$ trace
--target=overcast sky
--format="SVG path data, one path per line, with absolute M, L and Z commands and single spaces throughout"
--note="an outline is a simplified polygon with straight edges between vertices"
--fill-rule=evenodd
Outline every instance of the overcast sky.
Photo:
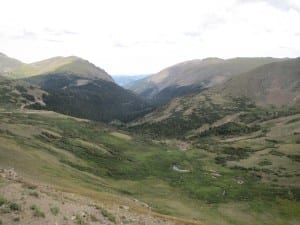
M 23 0 L 0 0 L 0 52 L 28 63 L 60 55 L 63 56 L 76 55 L 88 60 L 112 74 L 147 74 L 157 72 L 163 68 L 182 61 L 210 57 L 230 58 L 240 56 L 300 57 L 300 0 L 137 0 Z

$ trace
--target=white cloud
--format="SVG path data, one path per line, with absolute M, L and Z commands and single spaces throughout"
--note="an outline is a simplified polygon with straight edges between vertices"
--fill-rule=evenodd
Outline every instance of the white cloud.
M 296 57 L 300 55 L 300 22 L 299 1 L 295 0 L 278 1 L 274 0 L 221 0 L 154 0 L 150 1 L 142 0 L 75 0 L 0 0 L 1 5 L 0 14 L 0 51 L 27 62 L 31 62 L 58 55 L 77 55 L 87 59 L 113 74 L 136 74 L 156 72 L 165 67 L 178 62 L 195 58 L 201 58 L 213 56 L 227 58 L 239 56 L 255 56 Z

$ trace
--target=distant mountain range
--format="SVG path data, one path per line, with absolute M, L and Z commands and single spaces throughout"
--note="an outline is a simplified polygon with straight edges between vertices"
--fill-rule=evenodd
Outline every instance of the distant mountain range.
M 0 52 L 0 74 L 5 74 L 19 67 L 23 64 L 22 62 L 16 59 L 12 58 L 11 58 Z
M 285 59 L 267 58 L 235 58 L 226 60 L 218 58 L 209 58 L 201 60 L 194 60 L 183 62 L 167 68 L 153 75 L 129 84 L 128 88 L 143 97 L 154 100 L 159 103 L 164 103 L 175 97 L 185 95 L 191 93 L 197 93 L 208 88 L 221 83 L 233 76 L 250 71 L 251 70 L 262 65 L 274 62 L 281 61 Z
M 126 85 L 130 85 L 133 82 L 144 78 L 150 75 L 112 75 L 113 78 L 116 83 L 121 86 L 126 88 L 128 86 Z
M 201 60 L 194 60 L 181 63 L 165 69 L 158 73 L 125 85 L 130 80 L 136 80 L 143 76 L 124 77 L 115 77 L 117 81 L 136 93 L 136 94 L 117 85 L 111 76 L 102 69 L 87 61 L 76 56 L 64 57 L 57 57 L 30 64 L 26 64 L 1 54 L 0 69 L 1 75 L 18 80 L 18 84 L 13 84 L 13 81 L 8 81 L 11 87 L 26 85 L 26 90 L 40 89 L 40 97 L 28 97 L 32 103 L 20 104 L 24 107 L 30 107 L 51 110 L 70 115 L 96 120 L 108 122 L 113 120 L 130 121 L 153 110 L 153 104 L 163 106 L 137 122 L 137 124 L 149 123 L 153 124 L 157 121 L 167 121 L 175 115 L 189 121 L 189 115 L 197 116 L 207 110 L 206 106 L 211 105 L 223 108 L 230 107 L 236 108 L 243 100 L 245 104 L 251 102 L 257 106 L 273 105 L 277 106 L 286 105 L 294 105 L 299 103 L 299 87 L 300 67 L 298 59 L 254 58 L 237 58 L 225 60 L 217 58 L 209 58 Z M 218 118 L 223 115 L 226 110 L 217 110 L 219 113 Z M 234 99 L 240 99 L 237 105 Z M 162 105 L 168 101 L 172 101 L 166 105 Z M 23 97 L 30 92 L 26 91 Z M 13 100 L 9 102 L 21 102 Z M 23 80 L 22 85 L 19 80 Z M 210 110 L 215 107 L 209 107 Z

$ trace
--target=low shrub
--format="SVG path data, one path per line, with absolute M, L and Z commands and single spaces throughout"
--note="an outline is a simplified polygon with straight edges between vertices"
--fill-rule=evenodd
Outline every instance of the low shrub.
M 21 210 L 21 206 L 19 204 L 12 202 L 9 204 L 9 208 L 14 211 L 20 211 Z
M 51 207 L 50 210 L 53 215 L 57 215 L 59 213 L 60 209 L 57 207 Z
M 116 220 L 115 216 L 105 209 L 101 209 L 101 214 L 105 217 L 110 221 L 115 223 L 116 221 Z
M 45 217 L 45 213 L 40 210 L 36 205 L 32 205 L 30 208 L 32 211 L 33 209 L 33 215 L 36 217 L 40 217 L 44 218 Z

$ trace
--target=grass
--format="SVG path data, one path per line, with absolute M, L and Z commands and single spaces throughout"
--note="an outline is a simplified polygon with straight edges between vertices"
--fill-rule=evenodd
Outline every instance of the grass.
M 105 217 L 110 221 L 114 223 L 116 223 L 116 219 L 114 215 L 105 209 L 102 208 L 101 210 L 101 214 Z
M 7 200 L 4 198 L 5 197 L 0 194 L 0 206 L 5 205 L 3 204 L 7 203 Z
M 139 199 L 149 204 L 154 211 L 189 218 L 204 219 L 209 223 L 219 220 L 225 216 L 217 208 L 229 205 L 234 205 L 234 210 L 238 211 L 238 205 L 248 208 L 256 219 L 262 214 L 274 213 L 274 217 L 280 221 L 298 218 L 296 214 L 298 208 L 299 192 L 297 186 L 280 186 L 281 178 L 274 174 L 280 166 L 284 166 L 289 174 L 296 168 L 289 164 L 282 163 L 293 161 L 287 157 L 274 152 L 283 152 L 279 147 L 291 145 L 289 155 L 295 155 L 294 143 L 286 138 L 285 143 L 272 143 L 265 141 L 263 137 L 225 142 L 223 138 L 212 136 L 199 139 L 199 143 L 193 145 L 191 150 L 184 152 L 169 146 L 158 144 L 138 136 L 133 136 L 129 139 L 111 134 L 114 130 L 100 123 L 80 121 L 71 118 L 36 114 L 15 113 L 4 115 L 0 113 L 1 129 L 8 126 L 10 133 L 0 133 L 0 164 L 4 166 L 13 166 L 18 171 L 26 171 L 26 176 L 39 181 L 48 182 L 61 188 L 95 198 L 103 198 L 105 192 Z M 265 158 L 272 161 L 272 165 L 268 165 L 269 171 L 263 170 L 259 164 L 261 160 L 252 161 L 254 157 Z M 226 224 L 233 224 L 239 222 L 226 209 Z M 174 164 L 181 168 L 192 171 L 184 174 L 171 170 Z M 276 177 L 279 181 L 266 182 L 263 176 Z M 277 122 L 272 125 L 268 124 L 270 132 L 274 133 Z M 26 132 L 19 130 L 11 129 L 20 126 L 27 127 Z M 223 160 L 221 164 L 214 163 L 216 156 Z M 214 178 L 212 170 L 221 175 Z M 243 184 L 236 183 L 238 179 L 243 179 Z M 238 212 L 245 217 L 248 212 Z M 289 214 L 285 211 L 289 208 L 293 209 Z M 267 224 L 271 224 L 271 220 L 263 220 Z M 34 187 L 29 184 L 27 189 L 34 189 Z M 275 201 L 282 202 L 280 206 L 276 205 Z M 254 166 L 248 168 L 246 162 Z M 103 212 L 108 218 L 109 212 Z M 262 124 L 262 129 L 268 125 Z M 276 140 L 273 136 L 267 138 Z M 273 154 L 267 154 L 273 149 Z M 273 208 L 267 208 L 270 203 Z M 289 189 L 293 195 L 288 194 Z M 256 202 L 262 203 L 260 207 Z

